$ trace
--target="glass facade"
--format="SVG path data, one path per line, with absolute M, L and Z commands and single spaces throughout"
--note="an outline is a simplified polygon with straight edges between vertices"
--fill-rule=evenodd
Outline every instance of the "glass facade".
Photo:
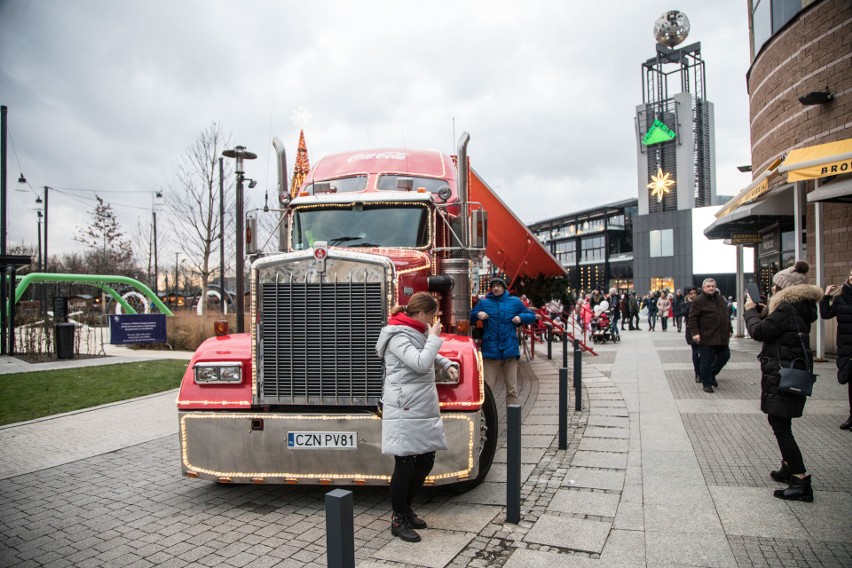
M 674 255 L 673 238 L 673 229 L 664 229 L 662 230 L 653 230 L 649 232 L 650 242 L 650 246 L 649 250 L 651 258 L 660 257 L 669 257 Z
M 752 26 L 753 37 L 752 58 L 756 55 L 767 41 L 779 31 L 803 9 L 803 4 L 809 4 L 801 0 L 751 0 Z
M 622 291 L 628 291 L 633 286 L 633 217 L 638 214 L 638 199 L 632 199 L 536 223 L 529 226 L 531 231 L 548 249 L 566 270 L 571 286 L 575 293 L 596 289 L 607 290 L 612 287 Z

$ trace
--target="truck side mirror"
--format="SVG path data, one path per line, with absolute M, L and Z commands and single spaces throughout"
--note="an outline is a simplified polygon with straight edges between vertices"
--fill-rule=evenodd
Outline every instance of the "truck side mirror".
M 480 209 L 471 211 L 471 234 L 470 247 L 474 249 L 480 249 L 485 250 L 487 246 L 487 211 Z

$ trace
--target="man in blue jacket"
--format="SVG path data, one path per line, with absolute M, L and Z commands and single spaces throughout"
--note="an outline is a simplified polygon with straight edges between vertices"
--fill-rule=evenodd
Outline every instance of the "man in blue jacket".
M 481 349 L 486 381 L 493 389 L 500 380 L 505 381 L 507 405 L 518 403 L 517 368 L 520 352 L 516 330 L 518 326 L 532 324 L 536 321 L 535 313 L 524 306 L 521 300 L 508 292 L 506 281 L 501 277 L 493 277 L 489 284 L 490 292 L 474 306 L 469 319 L 474 326 L 478 321 L 482 321 L 483 331 Z

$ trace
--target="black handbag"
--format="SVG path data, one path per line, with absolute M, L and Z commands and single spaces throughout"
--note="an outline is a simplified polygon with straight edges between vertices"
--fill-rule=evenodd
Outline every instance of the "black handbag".
M 789 367 L 784 367 L 780 359 L 780 353 L 776 342 L 776 351 L 778 355 L 780 369 L 779 370 L 780 378 L 778 388 L 780 392 L 801 396 L 811 396 L 814 384 L 818 378 L 812 371 L 812 366 L 808 359 L 808 351 L 804 343 L 803 334 L 799 330 L 797 321 L 794 316 L 794 322 L 799 340 L 803 349 L 804 359 L 795 359 L 791 361 Z M 804 361 L 805 369 L 794 368 L 795 361 Z

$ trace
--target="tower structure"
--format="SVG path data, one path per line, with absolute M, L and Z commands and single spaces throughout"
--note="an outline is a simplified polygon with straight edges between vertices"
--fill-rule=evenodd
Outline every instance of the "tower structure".
M 712 205 L 716 202 L 713 104 L 706 100 L 705 69 L 699 42 L 676 48 L 689 34 L 689 22 L 685 14 L 674 9 L 664 13 L 655 23 L 656 54 L 642 64 L 642 104 L 636 107 L 638 213 L 634 225 L 634 275 L 637 291 L 681 288 L 692 283 L 694 272 L 692 238 L 693 230 L 693 209 Z

